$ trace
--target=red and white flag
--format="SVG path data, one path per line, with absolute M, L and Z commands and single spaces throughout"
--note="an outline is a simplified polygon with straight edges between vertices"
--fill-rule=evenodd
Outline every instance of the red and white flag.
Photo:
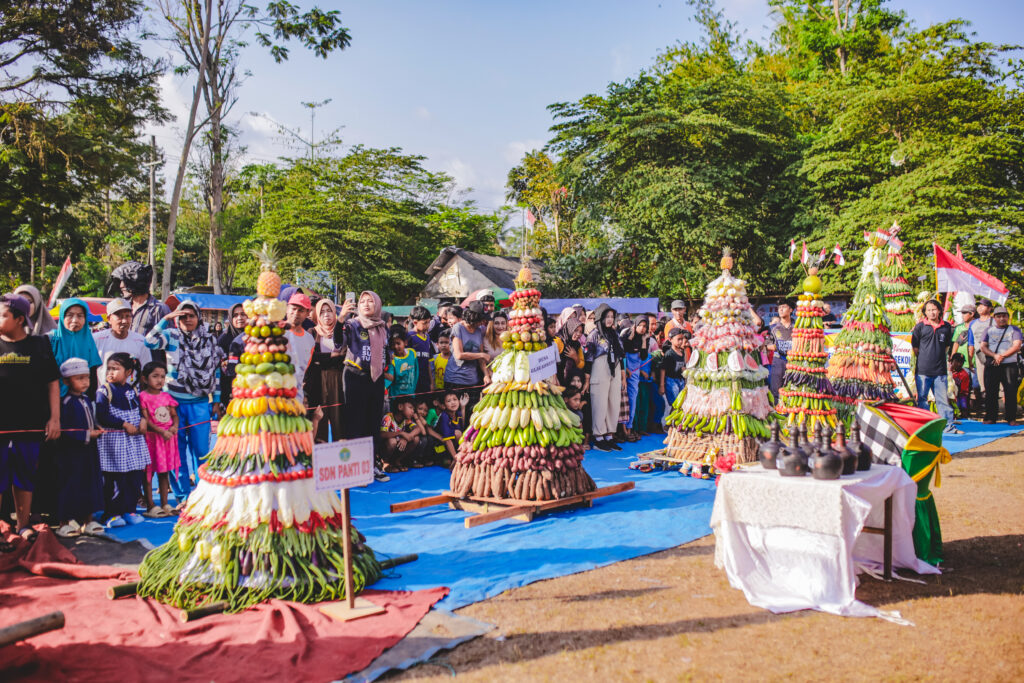
M 69 279 L 72 271 L 71 257 L 67 257 L 59 273 L 55 282 L 48 301 L 47 309 L 51 309 L 55 304 L 60 292 Z
M 802 245 L 801 259 L 801 263 L 806 264 L 809 262 L 809 252 L 805 242 L 803 242 Z
M 793 261 L 795 254 L 796 250 L 795 241 L 791 239 L 789 254 L 789 260 Z
M 823 247 L 820 252 L 816 261 L 816 265 L 819 265 L 824 262 L 827 254 L 827 249 Z
M 974 266 L 962 258 L 955 255 L 933 243 L 937 281 L 937 291 L 952 292 L 960 291 L 994 300 L 1001 304 L 1005 303 L 1009 294 L 1007 287 L 997 278 Z
M 834 248 L 833 252 L 834 256 L 834 261 L 835 265 L 840 266 L 845 265 L 846 261 L 844 257 L 840 248 L 839 244 L 837 243 Z
M 536 218 L 530 209 L 526 209 L 526 220 L 529 225 L 532 229 L 537 219 Z

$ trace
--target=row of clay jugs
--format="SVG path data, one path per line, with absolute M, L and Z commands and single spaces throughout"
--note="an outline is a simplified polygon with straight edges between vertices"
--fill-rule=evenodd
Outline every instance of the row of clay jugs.
M 803 429 L 794 427 L 790 435 L 790 443 L 787 447 L 780 439 L 780 428 L 777 420 L 771 423 L 771 439 L 761 444 L 759 451 L 759 461 L 765 469 L 785 469 L 784 476 L 802 476 L 808 472 L 808 457 L 812 456 L 820 457 L 827 451 L 829 455 L 828 460 L 815 469 L 815 477 L 827 479 L 836 477 L 826 475 L 832 471 L 834 464 L 833 454 L 841 460 L 841 475 L 847 475 L 870 469 L 872 457 L 870 449 L 860 441 L 860 426 L 855 420 L 851 430 L 849 443 L 847 443 L 844 429 L 839 429 L 836 433 L 836 446 L 831 446 L 833 433 L 830 428 L 823 437 L 820 433 L 820 425 L 816 426 L 815 441 L 807 451 L 799 443 L 800 439 L 806 440 L 806 434 Z M 785 455 L 788 463 L 786 467 L 781 466 Z M 798 466 L 802 458 L 803 468 Z M 816 472 L 821 469 L 821 476 Z

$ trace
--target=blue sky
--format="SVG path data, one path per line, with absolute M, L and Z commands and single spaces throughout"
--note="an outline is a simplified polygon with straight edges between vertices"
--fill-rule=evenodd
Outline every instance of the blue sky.
M 255 111 L 309 135 L 309 112 L 299 102 L 333 100 L 317 112 L 316 135 L 340 127 L 344 143 L 397 148 L 427 157 L 426 167 L 450 173 L 483 210 L 502 205 L 506 173 L 524 153 L 545 143 L 551 121 L 546 105 L 604 91 L 609 81 L 625 79 L 650 64 L 657 53 L 675 42 L 695 40 L 699 33 L 683 0 L 366 0 L 353 2 L 299 0 L 300 5 L 339 9 L 353 36 L 351 47 L 322 61 L 293 45 L 291 60 L 278 65 L 262 50 L 253 46 L 244 53 L 243 66 L 253 74 L 240 89 L 240 100 L 229 119 L 239 128 L 248 161 L 274 161 L 279 155 L 297 155 L 266 118 L 249 115 Z M 904 10 L 920 26 L 957 17 L 968 19 L 979 39 L 994 42 L 1020 42 L 1024 15 L 1024 0 L 890 0 L 889 7 Z M 765 41 L 773 27 L 766 0 L 720 0 L 720 5 L 748 38 Z M 162 81 L 164 104 L 183 122 L 187 114 L 187 83 L 169 74 Z M 153 131 L 172 164 L 180 154 L 178 123 Z M 169 163 L 164 176 L 174 174 Z

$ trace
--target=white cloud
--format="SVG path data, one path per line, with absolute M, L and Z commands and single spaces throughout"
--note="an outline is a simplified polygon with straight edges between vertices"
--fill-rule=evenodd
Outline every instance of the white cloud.
M 416 118 L 426 121 L 431 119 L 432 115 L 429 109 L 422 105 L 418 105 L 414 110 L 414 114 Z
M 530 139 L 522 141 L 512 141 L 507 143 L 503 152 L 503 157 L 506 162 L 511 165 L 518 164 L 526 153 L 543 147 L 544 141 L 536 139 Z
M 475 188 L 479 177 L 476 171 L 470 163 L 466 162 L 459 158 L 452 158 L 442 164 L 442 170 L 453 178 L 461 189 Z

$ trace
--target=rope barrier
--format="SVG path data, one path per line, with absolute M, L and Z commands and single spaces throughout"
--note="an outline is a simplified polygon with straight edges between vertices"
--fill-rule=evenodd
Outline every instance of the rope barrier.
M 46 429 L 29 429 L 25 430 L 0 430 L 0 435 L 11 434 L 45 434 Z M 398 395 L 389 397 L 392 400 L 402 398 L 407 398 L 417 396 L 426 396 L 436 394 L 444 389 L 432 390 L 432 391 Z M 211 419 L 178 427 L 180 429 L 189 429 L 218 421 L 219 420 Z M 318 407 L 321 408 L 329 408 L 344 405 L 344 401 L 330 404 L 323 404 L 309 408 L 309 410 L 313 410 Z M 486 387 L 486 384 L 463 387 L 453 391 L 466 391 Z M 81 432 L 94 431 L 89 429 L 73 428 L 65 429 L 63 427 L 60 432 Z M 101 433 L 108 433 L 123 432 L 126 430 L 120 429 L 110 429 L 98 428 Z

